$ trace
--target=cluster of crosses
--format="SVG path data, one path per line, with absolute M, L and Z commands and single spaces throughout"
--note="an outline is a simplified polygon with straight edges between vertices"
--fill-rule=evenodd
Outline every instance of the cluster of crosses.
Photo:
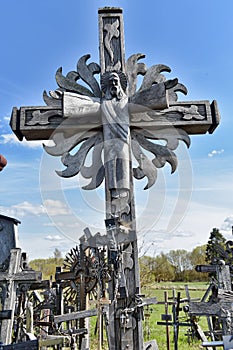
M 51 308 L 43 307 L 45 317 L 44 326 L 52 335 L 57 334 L 55 338 L 45 338 L 41 344 L 37 339 L 29 341 L 26 347 L 19 342 L 11 346 L 14 324 L 14 301 L 19 287 L 26 286 L 24 290 L 33 290 L 38 302 L 37 288 L 43 289 L 43 283 L 39 281 L 40 277 L 35 271 L 31 271 L 22 257 L 22 253 L 15 245 L 9 246 L 2 263 L 1 281 L 5 281 L 2 296 L 3 304 L 1 333 L 2 349 L 34 348 L 52 346 L 62 347 L 58 334 L 62 324 L 76 321 L 76 325 L 69 334 L 63 327 L 62 341 L 69 336 L 71 349 L 89 349 L 85 319 L 98 314 L 98 349 L 102 349 L 103 329 L 106 329 L 107 346 L 109 350 L 140 350 L 157 348 L 155 340 L 144 344 L 142 330 L 143 306 L 156 302 L 151 299 L 144 299 L 140 291 L 138 252 L 133 183 L 133 176 L 137 179 L 147 178 L 146 190 L 156 182 L 157 170 L 169 163 L 173 173 L 176 169 L 177 162 L 175 151 L 181 140 L 190 146 L 190 135 L 212 133 L 219 123 L 219 115 L 216 101 L 192 101 L 178 102 L 177 92 L 187 94 L 187 88 L 176 79 L 167 80 L 161 72 L 171 72 L 170 68 L 162 63 L 149 68 L 139 60 L 146 57 L 140 53 L 132 55 L 125 61 L 124 37 L 122 8 L 101 8 L 99 12 L 99 35 L 100 65 L 93 62 L 89 63 L 90 55 L 85 55 L 79 59 L 76 70 L 63 75 L 61 67 L 56 74 L 58 89 L 43 94 L 46 106 L 13 108 L 10 127 L 20 140 L 53 140 L 53 146 L 44 146 L 46 152 L 53 156 L 60 156 L 65 169 L 56 173 L 63 177 L 71 177 L 80 174 L 89 181 L 83 190 L 94 190 L 105 181 L 106 215 L 106 235 L 92 234 L 87 227 L 78 245 L 66 257 L 65 271 L 57 269 L 54 298 L 51 284 L 44 300 L 53 298 L 55 306 L 52 323 L 55 327 L 51 329 Z M 97 309 L 87 310 L 87 297 L 90 293 L 95 294 Z M 143 75 L 143 80 L 139 88 L 137 79 L 138 75 Z M 91 165 L 87 166 L 85 162 L 91 152 Z M 132 168 L 133 158 L 138 167 Z M 68 301 L 64 308 L 63 297 Z M 28 320 L 29 335 L 31 324 Z M 95 75 L 100 75 L 100 80 L 96 79 Z M 72 152 L 79 145 L 78 151 Z M 148 156 L 148 152 L 154 157 Z
M 213 243 L 216 255 L 212 260 L 210 265 L 197 265 L 195 269 L 200 273 L 209 273 L 210 282 L 203 296 L 199 299 L 191 299 L 188 285 L 185 285 L 186 298 L 181 298 L 181 292 L 176 292 L 174 288 L 172 291 L 172 298 L 168 298 L 168 292 L 164 291 L 164 301 L 158 301 L 157 304 L 164 304 L 166 313 L 161 315 L 161 321 L 157 321 L 157 325 L 166 326 L 166 336 L 167 350 L 171 350 L 170 343 L 170 334 L 169 327 L 173 326 L 173 336 L 174 350 L 178 350 L 179 346 L 179 330 L 182 326 L 188 328 L 186 335 L 190 338 L 196 338 L 202 341 L 202 347 L 209 350 L 213 350 L 218 347 L 222 347 L 226 350 L 231 350 L 233 347 L 233 311 L 232 307 L 233 297 L 232 285 L 233 259 L 233 241 L 228 240 L 225 247 L 218 242 Z M 199 321 L 200 317 L 207 320 L 205 328 L 200 326 Z M 169 313 L 170 306 L 172 309 L 172 313 Z M 182 315 L 181 311 L 185 312 Z

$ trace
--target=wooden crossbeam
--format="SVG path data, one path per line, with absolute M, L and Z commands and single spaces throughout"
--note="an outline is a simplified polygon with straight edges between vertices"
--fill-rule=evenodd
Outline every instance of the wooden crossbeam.
M 210 105 L 209 101 L 189 101 L 183 102 L 172 103 L 169 108 L 162 112 L 150 110 L 144 111 L 142 114 L 142 120 L 139 119 L 140 113 L 134 111 L 131 115 L 131 119 L 130 126 L 133 128 L 138 127 L 151 130 L 162 127 L 165 128 L 174 127 L 183 129 L 189 134 L 205 134 L 206 132 L 213 133 L 219 123 L 220 118 L 216 101 L 213 101 Z M 80 117 L 64 118 L 62 110 L 51 106 L 26 107 L 26 106 L 19 109 L 13 108 L 10 125 L 17 137 L 21 140 L 25 137 L 26 140 L 46 140 L 50 138 L 54 132 L 64 132 L 67 136 L 77 131 L 84 131 L 101 126 L 101 122 L 96 119 L 96 122 L 92 125 L 89 120 L 85 123 L 79 123 Z M 203 119 L 201 120 L 195 119 L 195 115 L 190 115 L 189 119 L 183 118 L 179 108 L 185 108 L 188 110 L 191 106 L 195 106 L 200 109 Z M 42 115 L 49 112 L 52 116 L 48 118 L 48 123 L 33 122 L 32 124 L 33 114 L 38 113 Z M 146 116 L 151 120 L 147 121 L 143 121 L 143 116 Z
M 202 343 L 202 347 L 207 348 L 214 347 L 212 348 L 219 347 L 223 347 L 224 349 L 225 350 L 232 350 L 233 348 L 233 336 L 231 335 L 225 335 L 224 337 L 223 335 L 223 340 L 217 341 L 205 341 Z
M 64 345 L 65 341 L 69 339 L 67 336 L 52 336 L 48 335 L 45 339 L 40 339 L 39 342 L 39 348 L 48 347 L 58 345 Z
M 67 313 L 69 314 L 58 315 L 54 316 L 54 322 L 57 323 L 65 322 L 73 320 L 82 319 L 88 317 L 96 316 L 97 314 L 97 309 L 92 309 L 94 310 L 87 310 L 75 312 Z
M 39 346 L 38 340 L 31 340 L 33 341 L 29 341 L 20 343 L 5 345 L 0 345 L 0 350 L 38 350 L 38 346 Z
M 11 319 L 12 314 L 12 310 L 2 310 L 4 311 L 0 311 L 0 321 L 6 319 Z
M 189 307 L 189 312 L 192 316 L 196 315 L 197 316 L 209 316 L 216 315 L 220 313 L 221 307 L 219 304 L 220 303 L 204 302 L 190 302 Z

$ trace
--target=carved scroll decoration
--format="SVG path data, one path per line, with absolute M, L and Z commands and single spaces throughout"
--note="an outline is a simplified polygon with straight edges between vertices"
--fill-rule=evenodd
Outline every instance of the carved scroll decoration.
M 32 115 L 33 116 L 31 120 L 27 122 L 27 125 L 32 125 L 30 126 L 39 125 L 47 125 L 51 122 L 49 122 L 49 118 L 56 116 L 62 116 L 62 111 L 60 110 L 55 110 L 43 112 L 37 110 L 33 112 Z
M 189 106 L 191 107 L 176 106 L 172 106 L 166 109 L 160 111 L 158 110 L 154 110 L 156 111 L 151 110 L 146 113 L 138 113 L 132 116 L 132 120 L 136 122 L 138 122 L 142 120 L 147 121 L 151 121 L 156 119 L 157 117 L 164 116 L 167 118 L 176 118 L 182 120 L 204 120 L 206 117 L 200 113 L 197 106 L 193 105 Z

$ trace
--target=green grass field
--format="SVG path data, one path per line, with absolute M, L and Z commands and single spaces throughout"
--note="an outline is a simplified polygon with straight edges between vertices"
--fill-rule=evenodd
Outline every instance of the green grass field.
M 157 321 L 161 321 L 161 315 L 165 313 L 165 305 L 155 304 L 157 305 L 151 306 L 145 310 L 145 316 L 150 315 L 150 317 L 145 319 L 144 324 L 144 339 L 149 340 L 156 339 L 159 347 L 159 350 L 163 350 L 167 349 L 166 326 L 157 325 Z M 174 283 L 168 282 L 154 285 L 147 288 L 142 291 L 147 297 L 156 297 L 158 302 L 164 301 L 164 291 L 167 291 L 170 302 L 172 299 L 173 293 L 181 292 L 181 299 L 186 297 L 185 287 L 185 283 Z M 185 327 L 179 327 L 179 333 L 178 350 L 186 350 L 189 348 L 190 350 L 199 349 L 201 345 L 201 341 L 197 339 L 193 339 L 187 336 L 189 327 L 183 326 Z M 189 283 L 188 285 L 191 299 L 200 299 L 204 293 L 207 288 L 207 284 L 196 282 L 198 283 Z M 174 349 L 173 335 L 174 333 L 173 326 L 170 326 L 169 328 L 170 346 L 170 350 Z M 205 317 L 198 319 L 199 324 L 203 330 L 207 330 L 207 326 Z M 188 320 L 187 314 L 183 310 L 180 313 L 179 321 L 184 322 Z M 170 304 L 169 308 L 168 313 L 172 315 L 172 307 Z M 185 306 L 188 303 L 182 303 L 181 307 Z
M 167 350 L 166 326 L 157 325 L 157 321 L 161 321 L 161 314 L 165 314 L 165 305 L 157 304 L 144 309 L 145 319 L 143 323 L 144 337 L 144 341 L 156 339 L 159 349 L 160 350 Z M 176 293 L 181 292 L 181 298 L 186 298 L 185 283 L 177 283 L 167 282 L 165 283 L 159 283 L 142 290 L 142 293 L 147 297 L 156 297 L 157 301 L 161 302 L 164 301 L 164 291 L 167 291 L 170 301 L 172 300 L 172 296 L 174 292 Z M 179 327 L 178 350 L 196 350 L 201 348 L 201 341 L 187 336 L 188 331 L 188 327 Z M 199 300 L 204 294 L 208 286 L 207 284 L 196 282 L 198 283 L 189 283 L 188 285 L 191 299 Z M 91 323 L 91 350 L 97 350 L 97 339 L 95 334 L 94 336 L 94 330 L 96 323 L 96 318 L 92 318 Z M 172 326 L 169 327 L 170 343 L 170 350 L 174 350 L 173 333 L 174 331 Z M 197 321 L 203 330 L 207 330 L 207 326 L 206 319 L 203 317 Z M 187 315 L 182 310 L 179 320 L 183 322 L 188 320 Z M 107 342 L 105 342 L 102 348 L 104 350 L 108 350 Z M 172 307 L 170 304 L 168 313 L 172 315 Z M 182 303 L 181 307 L 187 305 L 187 303 Z

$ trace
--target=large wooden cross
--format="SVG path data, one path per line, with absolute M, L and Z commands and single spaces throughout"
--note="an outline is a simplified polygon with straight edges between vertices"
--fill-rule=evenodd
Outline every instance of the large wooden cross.
M 88 185 L 84 186 L 85 190 L 96 189 L 105 178 L 106 206 L 106 223 L 109 251 L 117 253 L 118 247 L 123 244 L 123 252 L 129 251 L 132 262 L 121 271 L 124 277 L 119 294 L 116 298 L 116 291 L 119 281 L 113 278 L 109 285 L 109 297 L 112 302 L 110 306 L 109 346 L 110 350 L 129 349 L 143 349 L 143 343 L 141 325 L 139 272 L 133 186 L 133 176 L 138 179 L 147 178 L 146 190 L 155 183 L 158 169 L 169 163 L 174 173 L 177 165 L 177 160 L 174 151 L 182 140 L 189 146 L 190 140 L 188 135 L 212 133 L 220 121 L 216 101 L 192 101 L 178 102 L 177 91 L 187 94 L 187 89 L 175 79 L 169 80 L 161 73 L 171 71 L 167 65 L 158 64 L 149 68 L 143 63 L 138 61 L 145 57 L 142 53 L 134 54 L 125 62 L 124 38 L 122 10 L 118 8 L 104 8 L 99 11 L 100 64 L 87 62 L 91 55 L 86 55 L 80 58 L 77 64 L 77 69 L 64 76 L 60 67 L 55 75 L 59 88 L 49 93 L 44 92 L 44 100 L 47 106 L 14 108 L 12 113 L 11 127 L 19 139 L 36 140 L 53 139 L 54 146 L 45 148 L 48 153 L 54 156 L 61 156 L 62 162 L 66 168 L 57 174 L 64 177 L 72 177 L 79 173 L 90 181 Z M 92 165 L 86 166 L 85 161 L 90 150 L 92 150 Z M 138 88 L 137 75 L 143 75 L 142 85 Z M 132 170 L 132 156 L 136 161 L 138 166 Z M 77 145 L 81 145 L 75 154 L 70 153 Z M 100 73 L 100 84 L 94 76 Z M 166 144 L 155 143 L 159 140 L 163 140 Z M 149 151 L 154 158 L 148 156 Z

